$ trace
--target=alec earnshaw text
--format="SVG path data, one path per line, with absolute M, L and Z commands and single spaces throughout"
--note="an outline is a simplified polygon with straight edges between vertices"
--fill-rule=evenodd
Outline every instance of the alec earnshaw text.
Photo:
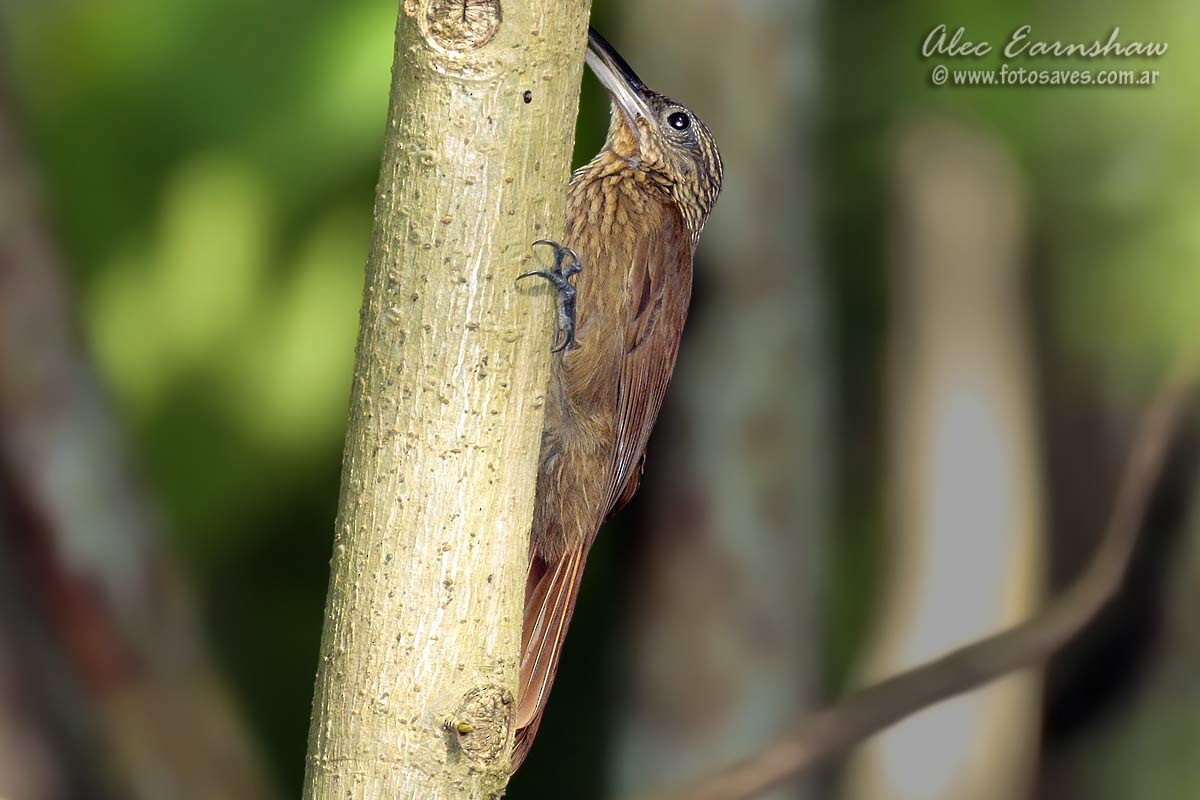
M 1168 49 L 1168 43 L 1161 42 L 1120 41 L 1120 27 L 1113 27 L 1106 40 L 1080 42 L 1044 41 L 1032 37 L 1032 26 L 1027 24 L 1019 27 L 1008 38 L 999 52 L 1005 59 L 1049 57 L 1102 58 L 1110 57 L 1133 58 L 1155 58 L 1164 55 Z M 923 57 L 973 58 L 986 56 L 994 51 L 993 43 L 985 41 L 970 41 L 963 26 L 949 32 L 945 24 L 939 24 L 931 30 L 924 40 L 921 51 Z

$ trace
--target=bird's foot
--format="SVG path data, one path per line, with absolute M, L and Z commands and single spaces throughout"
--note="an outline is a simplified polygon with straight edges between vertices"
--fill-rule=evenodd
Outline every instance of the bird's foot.
M 582 271 L 581 259 L 573 249 L 549 240 L 537 240 L 534 245 L 546 245 L 553 248 L 555 260 L 552 270 L 534 270 L 518 276 L 517 280 L 532 276 L 542 277 L 550 282 L 558 292 L 558 309 L 559 325 L 563 332 L 563 342 L 553 348 L 552 353 L 573 349 L 579 346 L 575 336 L 576 328 L 576 287 L 570 283 L 570 278 Z M 569 262 L 564 269 L 564 260 Z

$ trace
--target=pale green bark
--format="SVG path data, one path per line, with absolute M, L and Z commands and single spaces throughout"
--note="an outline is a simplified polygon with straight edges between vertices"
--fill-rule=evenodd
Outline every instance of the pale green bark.
M 309 743 L 305 798 L 498 797 L 507 783 L 528 537 L 553 321 L 549 290 L 540 284 L 516 286 L 513 278 L 529 267 L 531 239 L 561 237 L 589 2 L 540 0 L 500 3 L 403 2 L 397 28 L 395 66 L 359 340 L 328 601 Z

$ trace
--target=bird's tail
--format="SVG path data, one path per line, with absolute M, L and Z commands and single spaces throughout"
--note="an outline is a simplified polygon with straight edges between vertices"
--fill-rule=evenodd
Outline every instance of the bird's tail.
M 522 653 L 520 669 L 516 735 L 512 759 L 512 770 L 516 770 L 526 757 L 539 727 L 546 701 L 556 673 L 566 632 L 575 606 L 586 556 L 586 548 L 576 548 L 569 551 L 552 564 L 548 564 L 537 556 L 532 557 L 527 582 L 522 637 Z

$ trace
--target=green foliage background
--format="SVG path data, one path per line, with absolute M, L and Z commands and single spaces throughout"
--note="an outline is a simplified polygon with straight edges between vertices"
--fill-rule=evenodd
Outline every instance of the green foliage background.
M 300 785 L 361 287 L 388 90 L 396 0 L 172 0 L 56 1 L 0 5 L 7 65 L 75 286 L 82 328 L 185 561 L 201 589 L 217 651 L 290 793 Z M 1200 282 L 1200 112 L 1200 8 L 1181 2 L 1041 6 L 978 0 L 968 3 L 857 3 L 829 5 L 823 33 L 822 169 L 823 227 L 838 320 L 839 362 L 867 366 L 845 369 L 846 428 L 873 429 L 886 280 L 883 275 L 888 131 L 908 114 L 969 116 L 1005 138 L 1028 171 L 1038 293 L 1055 348 L 1111 374 L 1114 390 L 1140 394 L 1178 342 L 1195 336 Z M 932 89 L 919 43 L 935 23 L 968 24 L 975 39 L 1004 41 L 1018 22 L 1031 22 L 1041 39 L 1102 39 L 1115 23 L 1132 38 L 1165 39 L 1172 45 L 1154 89 Z M 840 576 L 832 607 L 834 673 L 842 675 L 854 651 L 874 577 L 870 562 L 879 521 L 873 449 L 848 457 L 848 515 L 829 570 Z M 559 755 L 534 761 L 518 786 L 554 797 L 553 778 L 567 774 L 599 793 L 602 743 L 571 738 L 576 733 L 599 737 L 597 720 L 575 724 L 570 698 L 594 689 L 566 676 L 543 739 Z M 567 652 L 580 662 L 601 658 L 611 584 L 604 554 L 581 607 L 579 629 L 599 631 Z M 597 150 L 606 126 L 607 106 L 593 80 L 586 79 L 576 161 Z M 597 25 L 616 29 L 615 3 L 596 2 Z

